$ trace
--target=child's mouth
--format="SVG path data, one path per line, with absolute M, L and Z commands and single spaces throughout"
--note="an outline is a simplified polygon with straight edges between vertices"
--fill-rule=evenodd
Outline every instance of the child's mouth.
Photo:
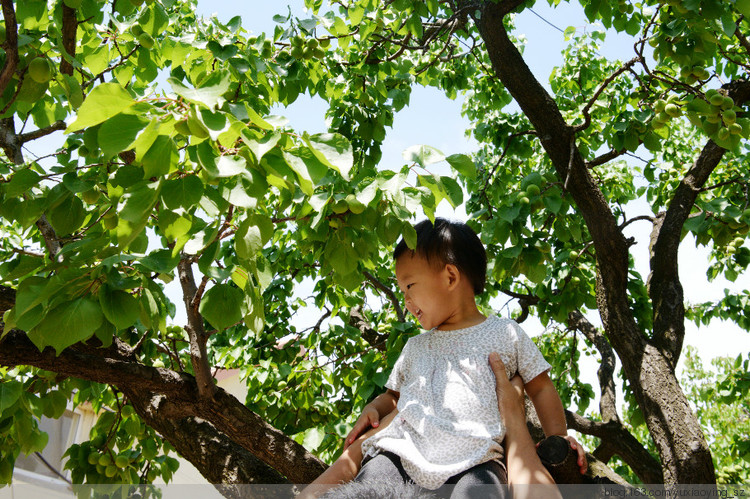
M 421 309 L 417 309 L 415 312 L 415 315 L 419 322 L 420 321 L 421 323 L 422 313 Z

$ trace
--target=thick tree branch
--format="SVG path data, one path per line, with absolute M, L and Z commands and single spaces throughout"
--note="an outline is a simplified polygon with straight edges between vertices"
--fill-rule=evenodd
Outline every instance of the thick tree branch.
M 5 90 L 10 82 L 16 70 L 19 61 L 18 54 L 18 29 L 15 11 L 13 7 L 13 0 L 2 0 L 2 9 L 6 32 L 6 39 L 2 46 L 6 53 L 6 58 L 4 66 L 0 74 L 0 95 L 4 94 Z
M 51 125 L 31 132 L 20 134 L 18 137 L 18 139 L 21 144 L 43 137 L 60 130 L 64 130 L 67 126 L 65 122 L 60 119 Z
M 586 338 L 593 343 L 595 347 L 599 352 L 602 359 L 599 368 L 597 372 L 601 391 L 600 408 L 601 417 L 604 422 L 608 422 L 612 421 L 621 422 L 617 412 L 616 397 L 616 389 L 614 381 L 614 374 L 616 365 L 616 361 L 614 353 L 609 343 L 602 333 L 589 322 L 578 309 L 569 313 L 568 317 L 569 325 L 583 333 Z
M 183 293 L 183 300 L 186 310 L 188 322 L 185 329 L 189 336 L 191 361 L 195 374 L 199 392 L 202 397 L 209 399 L 213 396 L 216 390 L 211 372 L 206 345 L 209 337 L 204 328 L 203 318 L 198 309 L 200 300 L 192 269 L 192 258 L 188 255 L 183 255 L 178 265 L 178 274 Z
M 22 331 L 11 331 L 0 340 L 0 365 L 9 367 L 29 365 L 60 374 L 116 386 L 130 398 L 141 401 L 136 405 L 140 415 L 145 418 L 168 439 L 179 437 L 160 426 L 159 420 L 164 420 L 164 424 L 177 426 L 187 418 L 201 418 L 217 430 L 211 438 L 219 438 L 223 446 L 230 445 L 227 439 L 235 442 L 276 470 L 293 483 L 309 483 L 325 469 L 325 465 L 301 446 L 270 425 L 235 398 L 219 388 L 211 400 L 200 396 L 195 378 L 188 374 L 150 367 L 138 363 L 131 348 L 117 339 L 109 348 L 98 348 L 80 343 L 66 349 L 57 356 L 51 347 L 40 353 Z M 176 446 L 186 446 L 184 442 L 175 442 Z M 210 451 L 202 459 L 210 459 Z M 198 466 L 202 461 L 194 462 Z
M 593 168 L 605 164 L 614 159 L 625 154 L 628 151 L 624 150 L 618 151 L 614 149 L 597 157 L 586 163 L 587 168 Z
M 712 173 L 721 161 L 726 151 L 710 139 L 677 188 L 665 214 L 655 221 L 650 252 L 649 294 L 653 302 L 654 325 L 654 343 L 667 357 L 673 368 L 676 366 L 682 347 L 685 333 L 684 324 L 685 317 L 683 289 L 679 279 L 678 264 L 678 252 L 683 226 L 688 218 L 697 198 Z M 750 82 L 744 81 L 725 86 L 725 91 L 739 106 L 750 99 Z
M 566 411 L 566 419 L 568 428 L 581 433 L 598 437 L 612 447 L 614 453 L 621 457 L 643 482 L 647 484 L 656 484 L 663 483 L 663 474 L 661 465 L 635 437 L 618 421 L 612 421 L 605 423 L 590 420 L 570 411 Z
M 62 8 L 62 27 L 61 31 L 62 39 L 62 44 L 65 54 L 61 58 L 60 71 L 62 74 L 73 75 L 73 66 L 66 57 L 75 58 L 75 54 L 77 33 L 77 27 L 78 23 L 76 15 L 76 9 L 71 8 L 63 3 Z

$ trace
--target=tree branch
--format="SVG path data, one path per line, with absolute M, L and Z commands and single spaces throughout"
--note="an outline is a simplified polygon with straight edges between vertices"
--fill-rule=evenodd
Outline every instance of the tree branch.
M 21 144 L 43 137 L 60 130 L 64 130 L 67 126 L 65 122 L 60 120 L 49 126 L 27 133 L 23 133 L 18 136 L 18 139 Z
M 18 52 L 18 30 L 17 21 L 13 4 L 13 0 L 2 0 L 2 9 L 6 32 L 6 39 L 2 46 L 6 53 L 6 58 L 4 66 L 0 74 L 0 96 L 4 93 L 16 70 L 19 61 Z
M 641 59 L 640 57 L 635 57 L 626 63 L 602 82 L 599 87 L 583 109 L 582 113 L 584 116 L 584 123 L 575 128 L 576 132 L 584 130 L 590 126 L 591 122 L 591 118 L 590 111 L 599 96 L 620 74 L 627 71 Z
M 75 58 L 77 31 L 77 26 L 76 9 L 70 8 L 63 2 L 62 9 L 62 27 L 61 31 L 62 39 L 63 53 L 61 58 L 60 71 L 62 74 L 73 75 L 73 67 L 66 57 Z
M 188 322 L 185 329 L 189 336 L 191 361 L 195 374 L 199 392 L 202 397 L 210 400 L 217 390 L 211 373 L 206 345 L 209 335 L 205 332 L 203 318 L 198 310 L 200 300 L 192 269 L 192 257 L 183 254 L 178 265 L 178 274 L 183 293 L 183 300 L 186 310 Z
M 568 428 L 581 433 L 598 437 L 609 446 L 611 446 L 612 451 L 623 459 L 643 482 L 649 484 L 663 483 L 663 474 L 661 465 L 635 437 L 618 421 L 612 421 L 605 423 L 593 421 L 572 412 L 566 410 L 566 420 Z
M 622 150 L 618 151 L 614 149 L 597 157 L 586 163 L 587 168 L 593 168 L 605 164 L 614 159 L 626 153 L 626 150 Z
M 682 348 L 685 332 L 684 322 L 685 318 L 684 297 L 678 269 L 678 251 L 681 240 L 682 228 L 688 218 L 698 196 L 712 173 L 721 161 L 726 151 L 710 139 L 677 188 L 665 214 L 655 222 L 650 250 L 650 262 L 651 272 L 648 279 L 648 291 L 653 303 L 654 325 L 653 341 L 655 346 L 665 353 L 674 370 Z M 734 101 L 737 105 L 741 105 L 750 99 L 750 82 L 742 81 L 725 86 L 724 90 Z
M 597 372 L 601 391 L 600 408 L 600 413 L 604 422 L 608 422 L 613 421 L 620 422 L 616 404 L 616 389 L 614 381 L 614 374 L 616 365 L 616 361 L 614 353 L 609 343 L 602 333 L 591 324 L 583 315 L 579 310 L 573 310 L 568 315 L 568 323 L 571 327 L 580 331 L 596 348 L 599 352 L 602 359 L 599 368 Z
M 322 462 L 280 431 L 274 428 L 230 394 L 219 388 L 211 400 L 200 396 L 195 378 L 189 374 L 145 366 L 136 360 L 132 349 L 117 338 L 109 348 L 100 348 L 80 343 L 65 349 L 57 356 L 51 347 L 40 352 L 22 331 L 13 330 L 0 339 L 0 365 L 11 367 L 22 365 L 32 366 L 60 374 L 116 386 L 130 399 L 136 401 L 136 408 L 140 416 L 161 433 L 198 467 L 202 467 L 212 454 L 204 450 L 202 456 L 192 453 L 185 453 L 188 443 L 178 439 L 196 438 L 222 446 L 230 445 L 227 439 L 235 442 L 284 476 L 293 483 L 309 483 L 327 467 Z M 206 436 L 192 435 L 190 428 L 179 428 L 183 424 L 197 424 L 198 418 L 208 423 L 216 430 Z M 250 473 L 239 474 L 237 480 L 249 480 Z M 237 460 L 238 466 L 243 464 L 241 456 Z M 251 459 L 249 466 L 257 466 Z

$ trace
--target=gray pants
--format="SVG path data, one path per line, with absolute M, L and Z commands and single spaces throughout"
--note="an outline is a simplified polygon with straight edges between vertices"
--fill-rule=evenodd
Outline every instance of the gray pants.
M 448 479 L 445 485 L 435 492 L 438 496 L 453 499 L 471 499 L 475 498 L 498 499 L 503 499 L 511 497 L 507 492 L 507 472 L 504 466 L 496 461 L 489 461 L 475 466 Z M 381 482 L 386 481 L 410 484 L 414 483 L 404 469 L 398 456 L 390 452 L 382 452 L 373 457 L 366 458 L 360 472 L 354 480 L 358 482 Z

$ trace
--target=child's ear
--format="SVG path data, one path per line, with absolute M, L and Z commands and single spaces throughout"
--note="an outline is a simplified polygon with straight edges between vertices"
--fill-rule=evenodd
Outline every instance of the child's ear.
M 445 264 L 445 274 L 448 280 L 448 289 L 451 290 L 457 287 L 460 282 L 461 278 L 460 273 L 455 265 L 451 264 Z

